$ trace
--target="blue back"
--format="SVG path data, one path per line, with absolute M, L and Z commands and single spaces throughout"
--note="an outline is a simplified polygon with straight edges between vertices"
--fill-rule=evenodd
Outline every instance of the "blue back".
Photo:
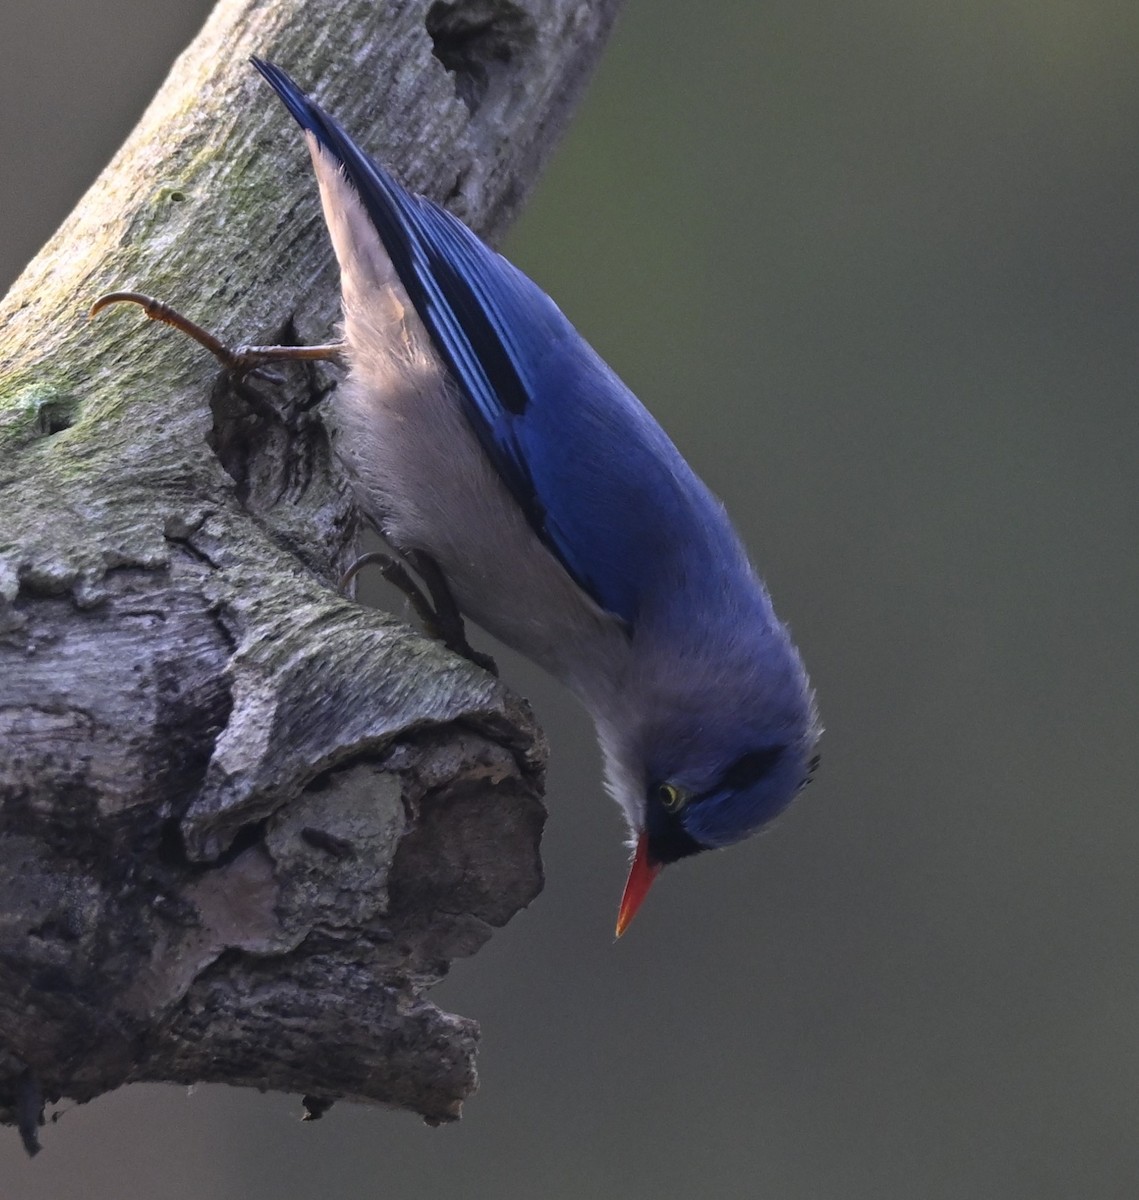
M 361 200 L 436 349 L 460 388 L 465 414 L 484 449 L 540 539 L 599 606 L 633 626 L 647 604 L 707 582 L 728 569 L 751 574 L 739 542 L 720 505 L 692 471 L 654 419 L 539 288 L 446 211 L 425 198 L 410 193 L 357 147 L 337 122 L 304 95 L 280 68 L 253 58 L 295 118 L 340 165 Z M 764 627 L 775 619 L 759 585 L 747 589 L 752 614 Z

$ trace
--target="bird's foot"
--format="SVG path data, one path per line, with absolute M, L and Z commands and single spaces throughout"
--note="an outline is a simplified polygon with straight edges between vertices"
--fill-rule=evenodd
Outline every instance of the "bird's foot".
M 430 598 L 412 577 L 403 563 L 393 556 L 384 552 L 369 552 L 356 559 L 340 579 L 340 590 L 345 592 L 361 569 L 369 565 L 378 566 L 383 577 L 405 594 L 429 636 L 441 641 L 447 648 L 497 677 L 498 669 L 493 658 L 474 649 L 466 638 L 464 621 L 441 569 L 432 557 L 421 551 L 408 551 L 406 557 L 425 582 Z
M 443 642 L 449 649 L 497 677 L 498 671 L 493 659 L 471 647 L 466 637 L 463 619 L 442 571 L 434 560 L 423 551 L 411 551 L 406 557 L 426 583 L 430 599 L 414 580 L 401 562 L 392 556 L 381 552 L 368 553 L 357 559 L 340 580 L 340 591 L 346 591 L 360 569 L 368 565 L 377 565 L 386 579 L 404 592 L 429 635 Z M 133 292 L 114 292 L 100 297 L 89 310 L 91 318 L 114 304 L 128 303 L 140 306 L 146 317 L 180 330 L 212 353 L 225 370 L 241 378 L 264 367 L 268 363 L 288 361 L 337 361 L 344 356 L 343 342 L 303 347 L 287 346 L 240 346 L 232 350 L 211 333 L 167 304 L 145 294 Z
M 91 308 L 89 316 L 94 317 L 104 309 L 118 303 L 128 303 L 140 306 L 147 318 L 172 326 L 190 337 L 212 353 L 225 370 L 240 377 L 262 368 L 268 363 L 291 361 L 336 361 L 342 358 L 344 351 L 343 342 L 311 346 L 254 346 L 244 345 L 231 349 L 208 331 L 163 302 L 141 293 L 123 291 L 110 293 L 99 298 Z

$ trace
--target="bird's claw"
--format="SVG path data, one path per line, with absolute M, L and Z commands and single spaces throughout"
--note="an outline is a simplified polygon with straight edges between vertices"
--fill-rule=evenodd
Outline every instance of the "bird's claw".
M 266 346 L 242 345 L 232 350 L 211 333 L 164 302 L 142 293 L 123 291 L 109 293 L 96 300 L 88 314 L 92 319 L 106 308 L 119 303 L 135 304 L 142 308 L 146 317 L 180 330 L 210 352 L 226 371 L 241 377 L 255 372 L 271 382 L 282 382 L 274 373 L 262 371 L 267 363 L 288 361 L 337 361 L 343 356 L 343 343 L 331 343 L 313 346 Z
M 345 593 L 361 569 L 369 565 L 378 566 L 383 577 L 405 594 L 428 635 L 441 642 L 450 650 L 497 677 L 497 665 L 492 657 L 474 649 L 466 638 L 464 622 L 442 571 L 430 556 L 418 551 L 409 552 L 407 558 L 424 579 L 431 594 L 430 598 L 413 578 L 400 560 L 382 551 L 375 551 L 364 554 L 355 560 L 341 578 L 339 588 Z

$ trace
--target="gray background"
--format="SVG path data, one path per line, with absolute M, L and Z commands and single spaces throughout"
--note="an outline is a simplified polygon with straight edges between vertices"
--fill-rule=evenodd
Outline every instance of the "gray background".
M 624 868 L 620 819 L 601 791 L 589 725 L 564 694 L 512 659 L 506 673 L 536 704 L 553 742 L 546 893 L 440 989 L 438 999 L 483 1021 L 482 1089 L 459 1127 L 431 1131 L 407 1115 L 339 1106 L 317 1125 L 300 1126 L 296 1099 L 217 1089 L 136 1088 L 66 1112 L 29 1164 L 10 1133 L 0 1138 L 2 1198 L 488 1197 L 1077 1198 L 1139 1195 L 1136 916 L 1136 404 L 1139 277 L 1139 8 L 1130 0 L 844 3 L 840 0 L 632 0 L 581 116 L 506 249 L 553 294 L 650 406 L 732 509 L 812 667 L 828 732 L 818 781 L 767 838 L 669 871 L 620 945 L 610 939 Z M 0 13 L 0 277 L 15 275 L 120 141 L 207 7 L 173 0 L 5 1 Z

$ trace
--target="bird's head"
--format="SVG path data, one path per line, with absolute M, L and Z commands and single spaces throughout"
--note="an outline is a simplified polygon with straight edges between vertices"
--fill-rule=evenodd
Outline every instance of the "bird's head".
M 813 696 L 794 650 L 784 659 L 789 669 L 774 677 L 763 671 L 742 683 L 738 673 L 718 688 L 686 690 L 684 703 L 659 695 L 648 703 L 649 721 L 633 719 L 611 726 L 599 725 L 609 789 L 624 809 L 629 825 L 633 858 L 618 917 L 616 936 L 622 935 L 663 866 L 705 850 L 721 848 L 749 837 L 781 813 L 809 780 L 818 760 L 815 748 L 820 732 Z

